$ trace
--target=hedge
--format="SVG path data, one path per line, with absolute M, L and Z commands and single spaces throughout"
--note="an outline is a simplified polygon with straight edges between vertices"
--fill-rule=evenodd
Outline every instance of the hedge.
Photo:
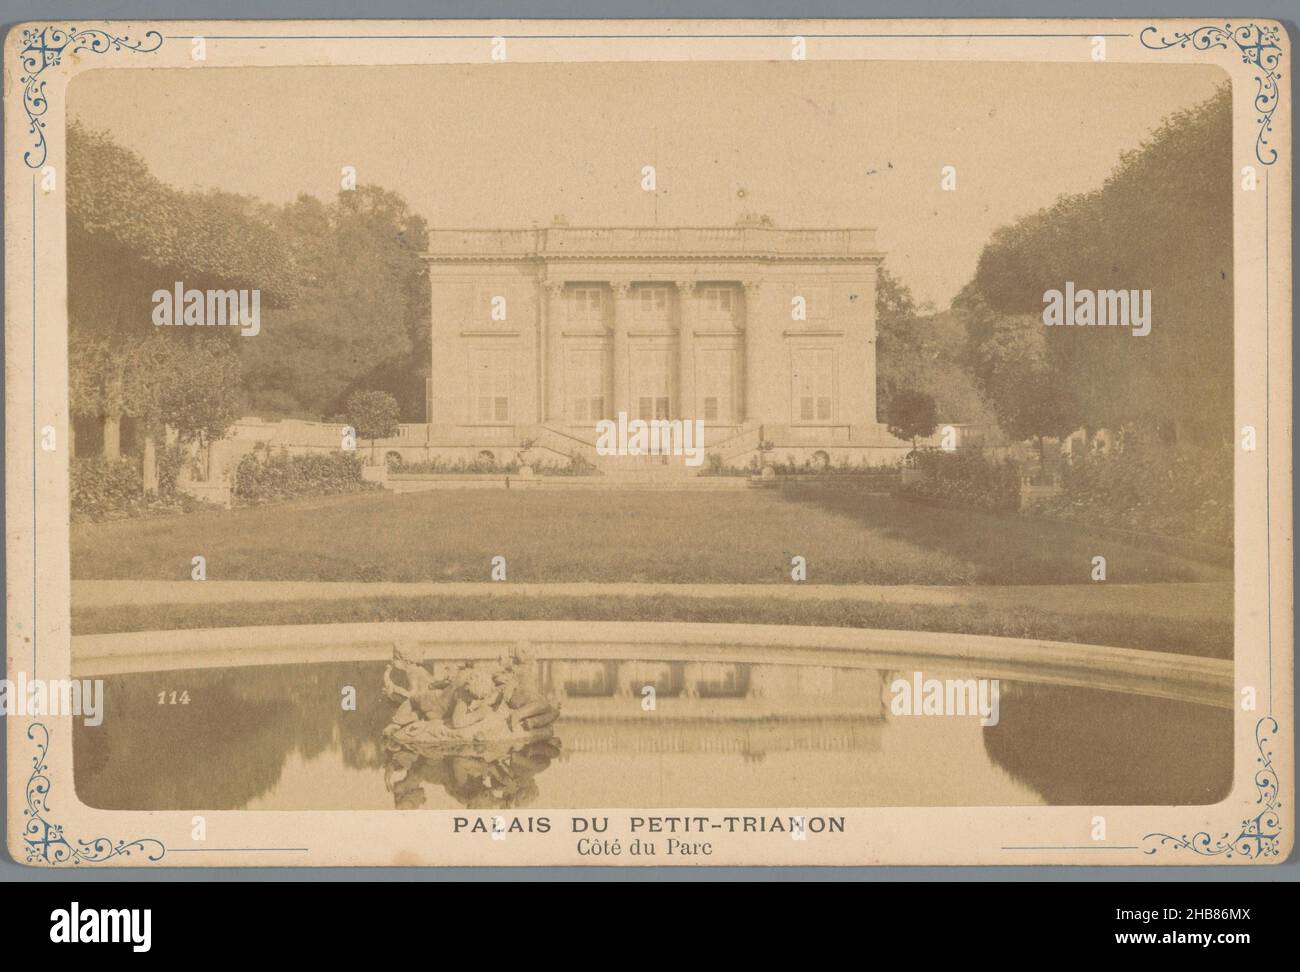
M 136 461 L 129 459 L 110 460 L 97 458 L 75 458 L 71 461 L 70 472 L 71 507 L 74 518 L 95 520 L 139 514 L 146 505 L 141 472 Z
M 244 456 L 237 465 L 234 477 L 234 498 L 240 503 L 252 505 L 300 496 L 344 494 L 381 488 L 378 484 L 364 480 L 362 475 L 363 461 L 356 453 L 335 452 L 292 455 L 282 452 L 268 456 L 257 452 Z
M 525 464 L 516 459 L 501 463 L 483 458 L 465 459 L 449 459 L 435 458 L 390 465 L 390 472 L 397 474 L 426 475 L 484 474 L 503 475 L 517 475 L 526 464 L 534 474 L 540 476 L 586 476 L 599 474 L 597 467 L 582 455 L 575 453 L 565 462 L 538 461 Z
M 79 522 L 126 518 L 145 515 L 195 511 L 209 507 L 208 503 L 177 491 L 176 482 L 184 457 L 183 450 L 177 447 L 160 451 L 158 459 L 158 491 L 146 493 L 143 488 L 141 461 L 135 457 L 110 460 L 99 457 L 73 458 L 70 467 L 70 502 L 72 519 Z

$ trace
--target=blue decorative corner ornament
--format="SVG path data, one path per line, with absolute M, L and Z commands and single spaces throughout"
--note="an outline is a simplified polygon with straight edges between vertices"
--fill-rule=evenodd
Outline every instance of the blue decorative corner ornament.
M 1188 850 L 1199 857 L 1210 858 L 1216 857 L 1258 860 L 1279 856 L 1281 849 L 1280 836 L 1282 832 L 1279 796 L 1280 785 L 1269 744 L 1278 731 L 1278 721 L 1271 716 L 1265 716 L 1256 723 L 1255 737 L 1258 754 L 1254 783 L 1257 790 L 1256 804 L 1262 808 L 1258 813 L 1241 821 L 1238 832 L 1225 831 L 1217 838 L 1205 831 L 1177 836 L 1165 833 L 1151 833 L 1143 839 L 1154 843 L 1143 852 L 1149 855 L 1163 849 Z
M 140 41 L 134 41 L 128 36 L 116 36 L 102 29 L 46 26 L 23 29 L 22 34 L 21 65 L 24 72 L 19 81 L 24 85 L 24 108 L 29 121 L 29 132 L 34 138 L 34 145 L 24 155 L 24 163 L 31 168 L 39 168 L 45 163 L 48 152 L 43 117 L 49 106 L 41 74 L 49 68 L 60 64 L 63 54 L 102 53 L 119 50 L 146 53 L 158 50 L 164 39 L 158 31 L 148 31 Z
M 27 864 L 97 864 L 141 854 L 150 862 L 160 861 L 166 854 L 165 844 L 154 838 L 141 838 L 129 841 L 104 837 L 76 841 L 76 847 L 64 834 L 63 826 L 50 822 L 47 799 L 51 788 L 46 759 L 49 748 L 49 731 L 43 723 L 32 723 L 27 732 L 27 737 L 37 743 L 37 751 L 33 758 L 33 770 L 26 787 L 26 807 L 23 812 L 27 820 L 23 839 L 27 846 L 26 859 Z
M 1281 91 L 1279 67 L 1282 55 L 1278 27 L 1226 23 L 1221 26 L 1209 25 L 1166 36 L 1153 26 L 1145 28 L 1138 37 L 1142 45 L 1153 50 L 1190 47 L 1202 51 L 1236 48 L 1243 62 L 1256 68 L 1257 91 L 1254 101 L 1259 129 L 1256 141 L 1256 157 L 1263 165 L 1272 165 L 1278 158 L 1277 150 L 1269 146 L 1268 136 L 1272 133 L 1272 117 L 1278 105 Z

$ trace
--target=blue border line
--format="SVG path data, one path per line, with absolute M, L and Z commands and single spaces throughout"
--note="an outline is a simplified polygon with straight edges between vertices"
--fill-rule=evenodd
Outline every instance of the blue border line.
M 1270 418 L 1271 411 L 1270 320 L 1270 293 L 1271 281 L 1270 258 L 1270 230 L 1269 213 L 1270 205 L 1269 182 L 1269 170 L 1265 168 L 1265 224 L 1264 247 L 1265 281 L 1264 285 L 1265 307 L 1265 441 L 1266 538 L 1267 640 L 1269 691 L 1269 716 L 1273 718 L 1273 662 L 1271 544 L 1271 464 L 1270 459 L 1271 441 Z
M 169 848 L 167 852 L 173 854 L 186 853 L 225 852 L 309 852 L 310 848 L 286 848 L 264 847 L 247 847 L 243 848 L 189 848 L 185 849 Z
M 500 37 L 507 40 L 679 40 L 701 39 L 718 40 L 741 39 L 788 39 L 797 35 L 808 39 L 1015 39 L 1077 39 L 1098 37 L 1115 38 L 1129 38 L 1136 35 L 1129 33 L 977 33 L 957 34 L 935 33 L 912 34 L 807 34 L 776 33 L 772 34 L 537 34 L 449 35 L 164 35 L 165 39 L 243 40 L 269 41 L 306 40 L 491 40 Z
M 32 614 L 31 627 L 32 679 L 37 678 L 37 626 L 36 622 L 37 608 L 37 501 L 38 489 L 37 466 L 38 447 L 37 434 L 37 231 L 36 177 L 33 173 L 31 191 L 32 213 L 32 408 L 32 484 L 33 492 L 32 525 L 33 532 L 32 543 Z
M 1093 845 L 1048 845 L 1044 846 L 1018 845 L 1004 846 L 999 849 L 1006 851 L 1016 851 L 1023 850 L 1027 851 L 1060 850 L 1141 850 L 1140 846 L 1136 845 L 1129 846 L 1123 845 L 1107 845 L 1095 844 Z

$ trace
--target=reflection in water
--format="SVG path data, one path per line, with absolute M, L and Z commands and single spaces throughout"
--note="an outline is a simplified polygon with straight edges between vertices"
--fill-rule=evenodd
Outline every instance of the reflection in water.
M 1230 790 L 1233 759 L 1232 711 L 1165 699 L 1144 698 L 1120 705 L 1110 694 L 1093 690 L 1038 684 L 1016 684 L 1002 689 L 1002 726 L 985 730 L 985 748 L 994 761 L 1053 805 L 1133 804 L 1132 794 L 1141 793 L 1149 805 L 1211 805 L 1225 798 Z M 1047 734 L 1035 745 L 1028 741 L 1032 733 Z
M 976 717 L 909 717 L 890 714 L 886 689 L 898 672 L 818 665 L 569 659 L 533 662 L 527 673 L 531 692 L 561 704 L 559 719 L 505 742 L 484 731 L 450 747 L 411 745 L 409 736 L 438 730 L 418 727 L 394 738 L 395 713 L 411 700 L 393 697 L 393 685 L 410 690 L 409 674 L 388 673 L 384 662 L 345 662 L 107 676 L 105 722 L 98 728 L 78 726 L 73 739 L 77 794 L 89 805 L 106 809 L 437 809 L 533 807 L 699 807 L 1205 804 L 1226 795 L 1232 770 L 1231 712 L 1194 704 L 1069 687 L 1003 682 L 1000 724 L 983 729 Z M 437 691 L 447 690 L 465 662 L 442 658 L 426 669 Z M 341 705 L 346 688 L 355 688 L 356 710 Z M 172 693 L 185 691 L 190 704 L 171 704 Z M 645 687 L 653 687 L 654 708 L 645 707 Z M 488 708 L 505 717 L 495 694 Z
M 424 808 L 428 801 L 427 785 L 439 787 L 467 809 L 506 809 L 534 805 L 540 793 L 535 777 L 549 766 L 561 751 L 558 741 L 549 739 L 525 744 L 519 748 L 500 755 L 466 753 L 442 756 L 421 755 L 409 749 L 397 749 L 392 752 L 385 773 L 385 783 L 392 794 L 395 807 L 404 810 Z
M 426 803 L 425 783 L 438 785 L 469 809 L 511 808 L 530 804 L 540 792 L 534 779 L 560 751 L 552 726 L 559 715 L 559 702 L 542 691 L 539 667 L 522 647 L 504 654 L 497 663 L 476 662 L 454 667 L 442 662 L 430 668 L 395 647 L 393 660 L 383 673 L 383 694 L 396 708 L 384 732 L 389 758 L 384 780 L 398 809 L 418 809 Z

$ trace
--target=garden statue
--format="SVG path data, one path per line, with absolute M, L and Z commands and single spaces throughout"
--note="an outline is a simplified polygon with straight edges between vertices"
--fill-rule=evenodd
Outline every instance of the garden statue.
M 539 690 L 535 663 L 517 651 L 495 662 L 468 662 L 456 668 L 446 662 L 432 671 L 397 646 L 383 676 L 383 695 L 398 706 L 384 732 L 390 756 L 386 782 L 400 808 L 423 804 L 422 782 L 439 782 L 465 805 L 503 806 L 514 805 L 537 794 L 532 778 L 559 752 L 552 725 L 559 715 L 559 706 Z

